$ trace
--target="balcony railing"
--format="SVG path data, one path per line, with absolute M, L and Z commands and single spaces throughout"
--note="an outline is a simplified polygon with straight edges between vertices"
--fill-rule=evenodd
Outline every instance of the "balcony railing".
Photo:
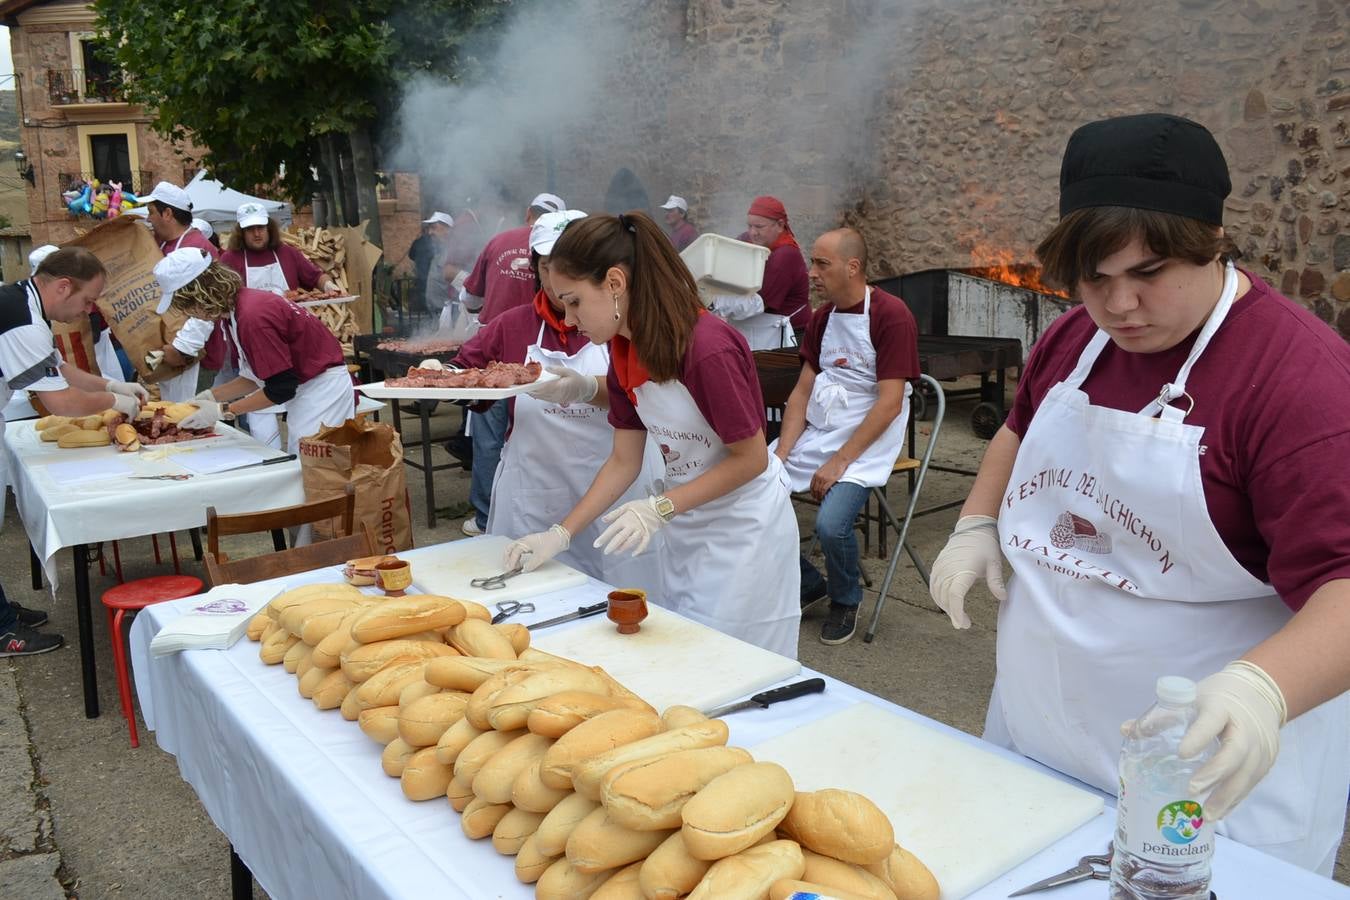
M 110 74 L 79 69 L 50 69 L 46 71 L 50 102 L 54 106 L 95 103 L 125 102 L 121 73 Z
M 149 192 L 154 186 L 153 172 L 147 170 L 132 171 L 130 181 L 122 180 L 122 191 L 138 195 Z M 96 177 L 93 173 L 83 172 L 58 173 L 57 180 L 61 193 L 65 192 L 76 186 L 92 181 Z

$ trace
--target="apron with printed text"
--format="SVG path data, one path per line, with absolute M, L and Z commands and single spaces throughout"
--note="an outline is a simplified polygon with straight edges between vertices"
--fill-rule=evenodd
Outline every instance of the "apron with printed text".
M 844 445 L 871 410 L 877 399 L 876 351 L 870 336 L 870 308 L 871 288 L 867 288 L 862 314 L 831 313 L 822 338 L 819 365 L 806 411 L 807 427 L 792 448 L 785 467 L 793 491 L 803 491 L 809 488 L 813 475 Z M 901 411 L 882 434 L 849 466 L 840 480 L 866 487 L 885 486 L 903 447 L 908 419 L 911 387 L 907 382 Z
M 1002 550 L 1014 570 L 998 620 L 996 680 L 987 717 L 985 737 L 1110 793 L 1117 791 L 1121 722 L 1142 714 L 1154 700 L 1155 679 L 1166 674 L 1198 680 L 1219 670 L 1280 629 L 1293 615 L 1271 588 L 1247 572 L 1227 550 L 1208 512 L 1201 475 L 1203 428 L 1183 423 L 1194 402 L 1185 392 L 1186 378 L 1231 308 L 1237 285 L 1236 271 L 1229 265 L 1223 294 L 1177 376 L 1145 410 L 1135 413 L 1092 405 L 1081 387 L 1110 337 L 1099 330 L 1081 354 L 1074 372 L 1047 393 L 1022 439 L 997 521 Z M 1281 751 L 1273 768 L 1240 806 L 1217 826 L 1220 833 L 1329 876 L 1343 827 L 1350 776 L 1350 693 L 1297 717 L 1281 731 Z
M 768 466 L 752 480 L 730 492 L 677 515 L 665 526 L 664 606 L 712 628 L 795 660 L 800 620 L 799 534 L 785 473 L 777 457 L 768 453 Z M 661 383 L 648 381 L 636 387 L 637 411 L 664 458 L 666 489 L 689 482 L 708 471 L 729 454 L 683 383 L 673 380 Z
M 252 289 L 272 292 L 284 298 L 286 293 L 290 288 L 276 252 L 272 250 L 274 259 L 273 263 L 262 266 L 248 266 L 248 252 L 243 250 L 245 270 L 245 285 Z M 262 410 L 244 414 L 250 434 L 258 441 L 275 449 L 281 448 L 278 415 L 284 410 L 278 405 L 273 405 Z

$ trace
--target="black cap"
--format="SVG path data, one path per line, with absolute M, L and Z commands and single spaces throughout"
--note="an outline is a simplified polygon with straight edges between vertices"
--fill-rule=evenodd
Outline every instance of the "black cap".
M 1212 133 L 1194 121 L 1166 114 L 1145 114 L 1104 119 L 1081 126 L 1070 136 L 1060 171 L 1060 217 L 1080 208 L 1114 206 L 1154 210 L 1221 225 L 1223 204 L 1231 189 L 1227 163 Z

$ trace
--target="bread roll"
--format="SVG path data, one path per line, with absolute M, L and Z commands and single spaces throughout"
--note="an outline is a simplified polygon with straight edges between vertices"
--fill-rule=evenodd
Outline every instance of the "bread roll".
M 572 776 L 577 765 L 594 757 L 659 733 L 661 729 L 660 720 L 653 714 L 627 708 L 608 711 L 586 721 L 564 734 L 546 753 L 541 770 L 541 777 L 545 785 L 559 789 L 572 787 Z M 597 790 L 591 799 L 598 799 L 600 795 Z
M 760 762 L 739 766 L 713 779 L 684 805 L 682 833 L 689 852 L 698 858 L 716 860 L 735 854 L 753 845 L 763 836 L 773 831 L 786 815 L 794 799 L 793 783 L 786 769 L 774 763 Z M 780 877 L 802 877 L 799 873 Z
M 265 609 L 251 618 L 247 627 L 246 635 L 248 639 L 255 642 L 260 640 L 264 631 L 273 621 Z
M 106 425 L 101 414 L 90 414 L 71 421 L 78 425 L 83 430 L 97 430 L 104 429 Z
M 513 808 L 498 822 L 492 833 L 493 848 L 500 854 L 513 856 L 517 854 L 527 839 L 533 835 L 545 815 Z
M 397 724 L 398 734 L 410 745 L 424 747 L 436 745 L 447 729 L 462 718 L 468 695 L 461 692 L 441 692 L 418 698 L 405 705 L 400 704 L 401 710 L 398 715 Z M 446 764 L 454 763 L 451 758 Z
M 307 699 L 312 699 L 315 693 L 324 680 L 334 672 L 339 670 L 321 668 L 312 664 L 312 653 L 310 669 L 298 681 L 298 690 L 301 696 Z
M 429 682 L 443 688 L 456 691 L 473 692 L 491 676 L 508 667 L 519 665 L 515 660 L 492 659 L 455 655 L 436 659 L 429 663 L 425 676 Z
M 36 431 L 42 432 L 58 425 L 70 424 L 70 418 L 65 416 L 55 415 L 49 415 L 37 419 L 34 425 Z
M 291 644 L 283 656 L 282 663 L 286 671 L 293 674 L 297 672 L 300 662 L 312 651 L 312 647 L 298 640 Z
M 765 897 L 773 884 L 784 879 L 800 879 L 804 866 L 802 851 L 794 841 L 776 840 L 759 846 L 755 846 L 715 862 L 689 896 L 690 900 L 760 900 Z
M 751 754 L 743 749 L 719 746 L 690 750 L 639 760 L 616 767 L 604 779 L 601 786 L 601 801 L 614 820 L 626 827 L 641 830 L 674 829 L 682 826 L 681 811 L 686 802 L 714 779 L 738 766 L 754 762 Z
M 381 756 L 382 770 L 391 777 L 400 777 L 408 761 L 417 750 L 396 737 L 385 748 Z
M 941 893 L 940 885 L 930 870 L 914 855 L 897 844 L 882 862 L 864 866 L 867 871 L 881 879 L 900 900 L 939 900 Z
M 676 831 L 664 840 L 644 861 L 639 876 L 639 883 L 647 900 L 675 900 L 688 894 L 700 882 L 713 862 L 695 858 L 687 851 L 680 832 Z
M 310 616 L 334 612 L 344 613 L 352 608 L 355 601 L 350 596 L 336 595 L 323 595 L 288 606 L 277 615 L 276 620 L 289 631 L 303 637 L 303 626 Z M 313 644 L 318 641 L 306 641 Z
M 363 613 L 365 606 L 355 606 L 346 612 L 333 631 L 315 643 L 315 652 L 313 658 L 316 664 L 328 668 L 340 667 L 341 653 L 346 646 L 351 643 L 350 630 L 351 624 Z
M 518 737 L 489 758 L 472 779 L 472 787 L 476 795 L 494 803 L 512 803 L 512 788 L 518 775 L 540 760 L 552 743 L 552 739 L 517 729 Z
M 349 693 L 355 686 L 340 669 L 333 669 L 319 683 L 310 698 L 317 708 L 323 710 L 340 708 Z
M 728 734 L 727 724 L 717 718 L 670 731 L 661 732 L 585 759 L 575 765 L 572 771 L 573 786 L 576 791 L 594 799 L 599 799 L 601 782 L 606 774 L 616 766 L 639 759 L 687 749 L 725 745 Z M 650 713 L 656 728 L 660 729 L 660 720 Z M 546 762 L 544 773 L 547 779 L 548 767 Z
M 262 641 L 259 655 L 262 662 L 267 665 L 275 665 L 283 662 L 287 652 L 300 641 L 298 637 L 278 627 L 274 633 Z
M 415 801 L 422 801 L 445 796 L 453 774 L 452 767 L 442 764 L 435 758 L 435 747 L 427 747 L 416 751 L 408 759 L 401 774 L 401 785 L 403 792 L 408 799 Z
M 171 423 L 176 425 L 189 416 L 198 411 L 198 407 L 194 404 L 185 402 L 171 402 L 164 406 L 165 418 Z
M 490 622 L 493 617 L 493 612 L 483 605 L 473 601 L 460 599 L 459 601 L 464 608 L 466 613 L 466 619 L 477 619 L 484 622 Z
M 444 656 L 453 656 L 456 651 L 446 645 L 427 640 L 407 639 L 396 639 L 368 644 L 358 644 L 340 654 L 340 663 L 344 671 L 355 682 L 364 682 L 385 666 L 391 660 L 399 657 L 424 660 Z
M 286 611 L 299 620 L 298 632 L 306 643 L 316 647 L 327 637 L 339 628 L 345 619 L 353 612 L 367 609 L 374 604 L 353 598 L 338 597 L 315 601 L 292 608 Z
M 51 426 L 39 432 L 40 440 L 44 442 L 56 442 L 64 435 L 77 432 L 81 430 L 78 425 L 69 422 L 65 422 Z
M 791 900 L 798 893 L 808 896 L 818 896 L 832 900 L 870 900 L 866 896 L 856 894 L 831 887 L 805 881 L 784 879 L 776 882 L 771 886 L 768 894 L 769 900 Z
M 490 758 L 522 734 L 524 732 L 505 732 L 487 731 L 472 740 L 457 756 L 454 762 L 455 775 L 465 781 L 473 782 L 477 774 Z
M 667 730 L 671 730 L 688 725 L 695 724 L 702 721 L 706 721 L 709 717 L 702 712 L 690 706 L 675 705 L 666 709 L 661 716 L 663 727 Z
M 341 701 L 340 712 L 343 718 L 348 721 L 358 721 L 360 712 L 367 707 L 360 703 L 357 696 L 356 685 L 351 689 Z
M 887 816 L 871 801 L 860 794 L 844 790 L 829 789 L 806 793 L 797 793 L 788 814 L 779 826 L 779 830 L 809 850 L 846 862 L 861 865 L 878 863 L 886 859 L 895 845 L 893 828 Z
M 623 698 L 582 691 L 564 691 L 547 698 L 536 704 L 527 717 L 526 726 L 533 732 L 556 738 L 561 737 L 577 725 L 611 710 L 633 708 Z
M 424 678 L 420 681 L 415 681 L 405 686 L 400 692 L 397 704 L 401 711 L 405 710 L 416 700 L 442 693 L 442 689 L 430 684 Z M 462 695 L 466 701 L 468 695 Z
M 534 672 L 524 679 L 493 695 L 488 702 L 487 719 L 491 726 L 503 730 L 525 728 L 530 712 L 545 700 L 559 693 L 573 691 L 604 693 L 608 690 L 604 679 L 586 668 L 555 667 Z
M 314 668 L 312 660 L 313 647 L 302 642 L 306 649 L 299 661 L 296 667 L 295 674 L 297 682 L 302 681 L 310 670 Z M 309 695 L 302 695 L 307 697 Z
M 881 878 L 861 867 L 803 849 L 805 864 L 804 873 L 798 877 L 804 880 L 825 885 L 831 888 L 859 894 L 872 900 L 897 900 L 896 895 Z
M 437 741 L 436 746 L 438 759 L 445 764 L 453 765 L 460 753 L 475 739 L 486 732 L 476 728 L 465 719 L 461 718 L 450 725 Z M 470 784 L 472 780 L 466 780 L 466 784 Z
M 464 834 L 471 839 L 475 840 L 490 836 L 498 824 L 512 808 L 509 804 L 490 804 L 480 798 L 474 798 L 462 812 L 461 825 Z
M 535 894 L 536 900 L 588 900 L 612 875 L 613 871 L 602 871 L 588 874 L 580 872 L 574 868 L 566 858 L 560 858 L 548 867 L 536 883 Z
M 106 429 L 101 428 L 97 430 L 77 430 L 68 432 L 59 436 L 57 442 L 59 448 L 73 448 L 107 446 L 111 443 L 111 438 Z
M 511 666 L 491 676 L 472 692 L 464 715 L 479 728 L 486 729 L 494 727 L 487 716 L 493 698 L 507 688 L 528 678 L 534 673 L 533 669 L 526 667 Z
M 516 807 L 530 811 L 546 813 L 552 810 L 559 802 L 572 793 L 569 789 L 557 789 L 544 784 L 541 777 L 542 755 L 528 767 L 517 775 L 511 789 L 511 801 Z
M 463 812 L 474 798 L 471 785 L 456 778 L 452 778 L 446 790 L 446 796 L 452 808 L 457 812 Z
M 621 869 L 602 884 L 598 890 L 591 895 L 591 900 L 645 900 L 638 880 L 642 862 L 635 862 Z
M 527 884 L 536 883 L 543 873 L 557 858 L 542 854 L 538 849 L 536 835 L 531 835 L 521 846 L 516 854 L 515 867 L 515 874 L 518 880 Z
M 603 806 L 593 811 L 576 826 L 568 837 L 565 848 L 566 857 L 578 871 L 585 873 L 614 869 L 645 858 L 662 843 L 672 831 L 636 831 L 615 823 Z
M 126 417 L 114 408 L 110 408 L 99 413 L 101 422 L 104 427 L 111 425 L 115 426 L 121 423 L 125 423 Z
M 124 423 L 115 426 L 113 436 L 120 449 L 126 452 L 133 452 L 141 448 L 138 432 L 129 424 Z
M 515 660 L 517 655 L 508 638 L 486 621 L 475 618 L 466 618 L 448 632 L 449 642 L 464 655 Z
M 375 604 L 352 625 L 351 636 L 364 644 L 397 638 L 424 631 L 456 625 L 464 620 L 465 610 L 457 600 L 433 595 L 409 595 Z
M 396 657 L 356 688 L 357 700 L 362 709 L 378 706 L 397 705 L 399 696 L 404 687 L 421 680 L 426 660 Z
M 344 584 L 330 583 L 304 585 L 285 591 L 270 601 L 265 610 L 272 619 L 278 620 L 283 612 L 290 607 L 316 598 L 329 596 L 366 597 L 361 592 Z
M 495 626 L 508 640 L 517 655 L 530 647 L 531 633 L 525 625 L 520 623 L 502 623 Z
M 545 856 L 559 856 L 564 853 L 567 841 L 576 825 L 594 811 L 600 808 L 599 803 L 576 794 L 571 794 L 554 807 L 545 817 L 535 834 L 539 852 Z
M 363 733 L 382 746 L 386 746 L 399 735 L 398 721 L 399 711 L 397 706 L 383 706 L 363 710 L 358 717 L 358 724 Z M 411 746 L 420 746 L 406 741 Z

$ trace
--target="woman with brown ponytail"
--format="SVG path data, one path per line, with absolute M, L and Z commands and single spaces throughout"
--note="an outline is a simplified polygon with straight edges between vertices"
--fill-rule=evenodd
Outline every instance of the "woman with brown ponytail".
M 532 570 L 569 547 L 571 538 L 600 516 L 608 526 L 594 543 L 607 554 L 644 551 L 658 531 L 665 540 L 663 596 L 652 599 L 692 619 L 761 647 L 795 658 L 800 615 L 798 550 L 799 536 L 782 464 L 766 450 L 762 397 L 753 360 L 745 339 L 719 318 L 704 313 L 694 281 L 658 225 L 641 211 L 618 216 L 594 215 L 570 224 L 555 244 L 550 259 L 550 278 L 567 320 L 592 341 L 610 343 L 609 418 L 615 429 L 612 451 L 580 502 L 560 523 L 514 542 L 507 550 L 505 567 Z M 610 508 L 639 476 L 648 433 L 663 451 L 665 476 L 648 497 Z

